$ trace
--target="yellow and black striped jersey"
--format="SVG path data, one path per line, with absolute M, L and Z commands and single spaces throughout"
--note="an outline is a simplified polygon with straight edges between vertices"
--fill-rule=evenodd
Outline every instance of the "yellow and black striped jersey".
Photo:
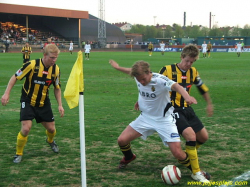
M 23 52 L 23 59 L 30 59 L 30 54 L 32 50 L 32 48 L 30 47 L 24 46 L 21 51 Z
M 212 44 L 207 44 L 207 49 L 210 50 L 212 49 Z
M 153 49 L 153 44 L 151 43 L 152 44 L 148 44 L 148 49 Z
M 191 88 L 193 84 L 196 85 L 196 86 L 201 94 L 203 94 L 207 92 L 208 91 L 208 87 L 203 83 L 196 68 L 195 67 L 191 67 L 188 71 L 184 72 L 185 71 L 180 70 L 176 63 L 171 65 L 168 65 L 163 67 L 160 71 L 159 73 L 166 76 L 170 79 L 178 83 L 190 94 Z M 171 94 L 170 95 L 172 104 L 175 107 L 186 107 L 190 106 L 185 102 L 184 98 L 177 92 L 173 91 L 169 93 Z
M 50 102 L 48 97 L 49 93 L 49 87 L 52 83 L 56 89 L 60 89 L 60 70 L 58 66 L 56 64 L 47 68 L 43 65 L 42 59 L 36 59 L 24 64 L 23 65 L 15 74 L 17 80 L 21 80 L 25 77 L 24 85 L 23 83 L 22 91 L 21 102 L 26 101 L 24 102 L 29 102 L 31 106 L 42 107 Z

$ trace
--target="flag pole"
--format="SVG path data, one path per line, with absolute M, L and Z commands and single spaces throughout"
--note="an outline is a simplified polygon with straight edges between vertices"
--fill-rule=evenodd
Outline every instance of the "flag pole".
M 84 116 L 84 94 L 85 93 L 81 92 L 79 94 L 79 114 L 80 132 L 80 143 L 81 161 L 81 171 L 82 187 L 86 187 L 87 186 L 86 173 L 86 162 L 85 145 L 85 133 Z

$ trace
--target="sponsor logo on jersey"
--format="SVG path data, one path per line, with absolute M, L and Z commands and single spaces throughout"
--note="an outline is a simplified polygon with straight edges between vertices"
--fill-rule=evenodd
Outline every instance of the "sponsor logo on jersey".
M 46 82 L 48 86 L 50 86 L 52 82 L 52 80 L 47 80 Z
M 19 69 L 16 73 L 17 76 L 19 76 L 23 73 L 21 69 Z
M 156 95 L 153 93 L 151 93 L 139 91 L 139 92 L 142 97 L 151 98 L 156 98 Z
M 155 87 L 153 86 L 152 85 L 151 89 L 154 93 L 155 90 Z
M 47 71 L 43 71 L 42 73 L 48 75 L 48 72 Z
M 187 79 L 187 76 L 181 76 L 181 79 Z
M 46 84 L 45 81 L 34 80 L 34 83 L 37 84 L 45 85 Z

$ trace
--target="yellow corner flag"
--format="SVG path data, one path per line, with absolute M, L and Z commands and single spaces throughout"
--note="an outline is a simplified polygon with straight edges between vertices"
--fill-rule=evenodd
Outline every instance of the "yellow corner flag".
M 66 86 L 64 93 L 64 97 L 66 100 L 70 109 L 75 108 L 77 105 L 78 107 L 79 99 L 79 94 L 84 91 L 83 71 L 83 61 L 82 52 L 80 51 L 79 50 L 77 59 L 72 69 L 68 80 Z

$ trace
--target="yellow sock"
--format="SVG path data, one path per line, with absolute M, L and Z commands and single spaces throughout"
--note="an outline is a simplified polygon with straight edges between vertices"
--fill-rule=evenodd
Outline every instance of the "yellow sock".
M 192 169 L 193 174 L 195 174 L 195 173 L 200 171 L 200 169 L 198 159 L 197 151 L 195 145 L 194 146 L 186 145 L 186 151 L 190 159 L 190 162 Z
M 21 155 L 21 156 L 23 155 L 23 151 L 24 147 L 25 146 L 27 142 L 28 136 L 23 136 L 21 132 L 19 132 L 17 138 L 16 151 L 16 155 Z
M 47 139 L 48 143 L 52 143 L 54 138 L 56 134 L 56 128 L 55 131 L 52 133 L 51 133 L 46 130 L 46 133 L 48 138 Z
M 187 156 L 185 160 L 178 160 L 179 163 L 188 168 L 191 170 L 191 166 L 189 156 L 187 154 L 186 152 L 186 154 Z
M 196 142 L 196 150 L 198 150 L 203 143 L 201 143 L 197 141 Z

